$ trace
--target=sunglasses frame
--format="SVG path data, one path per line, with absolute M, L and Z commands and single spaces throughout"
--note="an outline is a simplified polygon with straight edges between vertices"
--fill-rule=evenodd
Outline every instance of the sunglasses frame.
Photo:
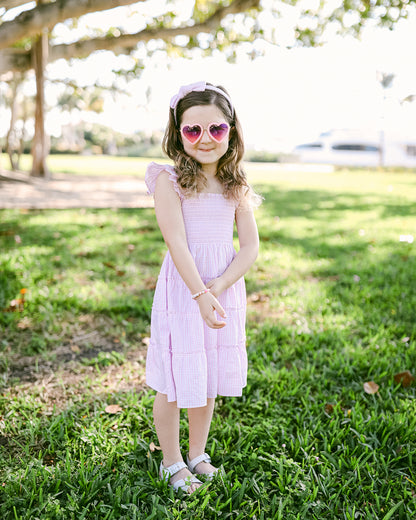
M 186 124 L 182 124 L 180 128 L 180 135 L 190 143 L 195 145 L 200 141 L 205 131 L 207 131 L 210 138 L 218 144 L 222 142 L 226 137 L 229 133 L 231 128 L 230 124 L 224 121 L 222 122 L 213 122 L 209 123 L 207 127 L 203 127 L 202 125 L 198 123 Z M 200 131 L 201 131 L 199 137 L 194 141 L 192 141 L 184 134 L 183 129 L 186 127 L 199 127 Z M 219 126 L 223 125 L 227 125 L 227 130 L 222 138 L 218 140 L 211 133 L 210 128 L 214 125 Z

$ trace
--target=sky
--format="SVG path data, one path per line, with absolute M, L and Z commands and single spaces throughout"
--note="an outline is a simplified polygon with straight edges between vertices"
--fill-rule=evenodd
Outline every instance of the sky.
M 407 95 L 416 94 L 416 68 L 412 49 L 416 49 L 416 11 L 412 11 L 408 20 L 400 21 L 393 31 L 376 28 L 366 30 L 360 40 L 349 37 L 333 36 L 323 47 L 286 49 L 282 30 L 282 46 L 260 44 L 265 55 L 251 61 L 242 50 L 235 64 L 230 64 L 221 56 L 206 58 L 197 57 L 191 60 L 179 58 L 170 61 L 163 54 L 156 54 L 149 60 L 141 77 L 128 85 L 131 96 L 120 96 L 115 100 L 107 96 L 102 114 L 83 114 L 82 118 L 108 125 L 120 132 L 163 130 L 166 124 L 170 97 L 176 93 L 180 85 L 202 80 L 225 86 L 230 93 L 243 127 L 247 147 L 260 150 L 290 151 L 295 145 L 313 140 L 322 132 L 332 129 L 358 129 L 376 133 L 383 123 L 389 132 L 416 139 L 416 103 L 400 103 Z M 84 60 L 75 60 L 71 65 L 62 60 L 48 66 L 49 78 L 73 76 L 85 83 L 92 83 L 98 78 L 103 84 L 112 82 L 111 67 L 118 67 L 116 58 L 109 52 L 98 52 Z M 128 29 L 137 31 L 138 20 L 119 8 L 110 12 L 84 16 L 85 24 L 103 27 L 110 21 L 112 25 L 125 24 Z M 80 114 L 62 114 L 53 108 L 48 115 L 48 128 L 50 133 L 57 134 L 62 123 L 79 120 Z M 376 77 L 377 70 L 395 74 L 392 88 L 383 92 Z M 73 37 L 75 31 L 62 25 L 54 29 L 64 42 Z M 55 93 L 49 88 L 48 102 L 53 106 Z M 128 63 L 129 57 L 118 57 L 120 61 Z

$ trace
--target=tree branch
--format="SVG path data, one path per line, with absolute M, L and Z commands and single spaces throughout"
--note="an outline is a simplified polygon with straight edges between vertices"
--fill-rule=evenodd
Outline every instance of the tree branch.
M 29 3 L 29 1 L 27 0 L 3 0 L 1 7 L 5 8 L 7 10 Z
M 251 8 L 257 8 L 261 0 L 233 0 L 228 6 L 224 6 L 219 8 L 209 17 L 205 21 L 192 25 L 168 28 L 148 28 L 133 34 L 125 34 L 118 36 L 109 36 L 83 40 L 70 44 L 60 44 L 52 47 L 50 53 L 50 60 L 54 61 L 61 58 L 65 59 L 86 57 L 96 50 L 111 50 L 117 53 L 126 53 L 133 49 L 140 42 L 147 42 L 153 39 L 160 39 L 168 41 L 178 36 L 195 36 L 200 33 L 205 32 L 210 32 L 216 29 L 223 18 L 228 15 L 243 12 Z
M 120 6 L 136 3 L 139 0 L 60 0 L 55 2 L 46 4 L 41 4 L 30 10 L 23 12 L 11 21 L 3 23 L 0 27 L 0 49 L 6 48 L 24 38 L 27 38 L 39 33 L 45 28 L 51 29 L 58 23 L 71 18 L 76 18 L 88 13 L 111 9 Z
M 229 5 L 218 8 L 213 14 L 204 21 L 193 25 L 169 28 L 148 28 L 133 34 L 124 34 L 117 37 L 112 36 L 88 39 L 69 44 L 62 44 L 51 46 L 49 53 L 49 62 L 62 58 L 67 59 L 85 57 L 97 50 L 109 50 L 119 53 L 129 53 L 140 42 L 147 42 L 153 39 L 170 40 L 180 35 L 191 37 L 203 32 L 210 32 L 216 29 L 223 18 L 228 15 L 240 13 L 252 8 L 258 8 L 260 0 L 233 0 Z M 10 48 L 0 52 L 0 73 L 12 70 L 29 70 L 32 66 L 29 53 L 20 51 L 15 53 Z
M 31 62 L 31 53 L 24 49 L 6 49 L 4 50 L 0 51 L 0 76 L 5 73 L 10 72 L 26 71 L 32 68 L 33 66 Z

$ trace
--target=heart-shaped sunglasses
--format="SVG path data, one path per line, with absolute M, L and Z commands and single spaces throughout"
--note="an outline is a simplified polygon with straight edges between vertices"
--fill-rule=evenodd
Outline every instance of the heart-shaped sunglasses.
M 183 137 L 192 144 L 196 144 L 200 140 L 202 136 L 204 131 L 207 130 L 209 137 L 218 143 L 222 142 L 228 134 L 230 127 L 227 123 L 223 123 L 211 123 L 205 128 L 201 125 L 197 123 L 193 124 L 188 124 L 182 125 L 180 130 Z

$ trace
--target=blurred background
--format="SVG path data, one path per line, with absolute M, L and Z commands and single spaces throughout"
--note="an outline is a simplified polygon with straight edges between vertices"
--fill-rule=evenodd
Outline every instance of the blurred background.
M 34 152 L 36 107 L 42 107 L 37 126 L 44 157 L 51 153 L 100 154 L 161 157 L 160 144 L 167 118 L 170 98 L 182 84 L 204 80 L 225 86 L 231 94 L 243 125 L 247 148 L 246 160 L 291 162 L 295 161 L 357 166 L 385 166 L 416 167 L 416 68 L 413 61 L 416 44 L 416 10 L 412 2 L 384 2 L 382 7 L 372 2 L 313 1 L 281 2 L 271 0 L 231 1 L 226 2 L 150 0 L 139 2 L 119 1 L 120 7 L 108 9 L 115 2 L 97 1 L 92 13 L 74 9 L 75 2 L 67 0 L 61 13 L 54 10 L 55 2 L 30 2 L 7 0 L 0 9 L 0 140 L 2 149 L 9 157 L 3 157 L 0 167 L 19 169 L 20 154 Z M 35 50 L 37 41 L 44 39 L 42 79 L 36 80 Z M 35 156 L 31 174 L 43 176 L 48 166 Z

